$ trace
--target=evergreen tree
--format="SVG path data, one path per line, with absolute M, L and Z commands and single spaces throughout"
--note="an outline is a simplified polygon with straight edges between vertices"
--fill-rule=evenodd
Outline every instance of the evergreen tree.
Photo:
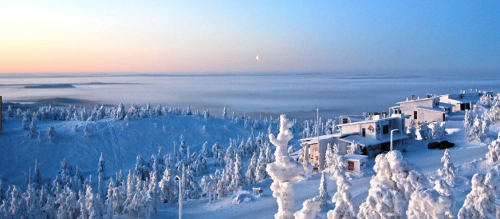
M 256 170 L 256 182 L 259 182 L 267 178 L 268 176 L 268 175 L 266 171 L 267 166 L 264 150 L 261 150 L 260 153 L 257 163 Z
M 243 163 L 239 155 L 236 155 L 236 160 L 234 163 L 234 167 L 232 181 L 230 186 L 231 190 L 235 193 L 243 186 L 246 185 L 245 174 L 244 176 L 243 169 Z
M 47 126 L 48 135 L 49 139 L 53 139 L 55 138 L 55 134 L 56 134 L 55 130 L 53 126 Z
M 319 190 L 320 208 L 326 208 L 328 205 L 328 199 L 330 199 L 330 197 L 327 191 L 327 183 L 325 179 L 325 172 L 322 172 Z
M 463 205 L 458 214 L 458 219 L 475 218 L 489 218 L 493 217 L 500 218 L 500 208 L 499 210 L 495 203 L 496 198 L 500 195 L 500 180 L 497 174 L 493 172 L 488 172 L 485 177 L 483 174 L 477 173 L 473 176 L 472 181 L 472 190 L 467 196 Z
M 102 153 L 101 153 L 98 164 L 98 171 L 97 169 L 96 175 L 101 175 L 103 179 L 104 178 L 106 177 L 105 168 L 105 161 Z
M 407 132 L 409 139 L 415 139 L 417 138 L 416 131 L 417 130 L 415 121 L 412 119 L 411 119 L 408 126 L 407 131 Z
M 455 168 L 452 162 L 451 163 L 451 159 L 448 148 L 446 149 L 442 158 L 441 157 L 441 162 L 444 163 L 444 168 L 440 170 L 440 172 L 442 176 L 447 183 L 452 186 L 454 185 L 455 173 Z
M 257 182 L 256 180 L 256 176 L 257 158 L 257 154 L 254 152 L 247 170 L 246 174 L 247 182 L 249 185 Z

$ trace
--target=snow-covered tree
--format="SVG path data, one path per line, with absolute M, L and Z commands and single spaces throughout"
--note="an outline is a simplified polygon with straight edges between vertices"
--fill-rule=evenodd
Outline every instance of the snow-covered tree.
M 332 200 L 335 204 L 335 208 L 327 213 L 328 219 L 352 219 L 356 218 L 357 210 L 355 206 L 352 201 L 352 196 L 348 191 L 351 186 L 350 182 L 346 178 L 345 172 L 342 168 L 334 172 L 336 180 L 337 187 L 337 191 L 333 196 Z
M 85 125 L 84 130 L 84 137 L 90 137 L 91 136 L 91 132 L 88 126 L 89 125 Z
M 266 172 L 267 164 L 266 162 L 264 150 L 261 150 L 260 153 L 259 157 L 257 161 L 256 170 L 255 169 L 256 182 L 259 182 L 267 178 L 268 177 L 268 173 Z
M 361 151 L 359 145 L 355 142 L 353 141 L 349 146 L 347 150 L 347 153 L 350 154 L 361 154 Z
M 361 204 L 360 211 L 357 216 L 359 218 L 404 218 L 408 202 L 412 193 L 418 189 L 427 187 L 428 181 L 419 169 L 403 160 L 401 152 L 394 150 L 386 154 L 381 154 L 376 157 L 374 168 L 376 174 L 370 181 L 370 188 L 368 192 L 368 196 L 365 202 Z
M 493 172 L 488 172 L 485 177 L 483 174 L 477 173 L 473 176 L 471 184 L 472 184 L 472 190 L 467 196 L 463 205 L 458 214 L 458 219 L 475 218 L 500 218 L 500 210 L 498 206 L 495 202 L 496 198 L 500 195 L 500 180 L 497 174 Z
M 472 116 L 472 112 L 469 110 L 465 110 L 464 123 L 464 131 L 466 135 L 469 139 L 471 138 L 470 134 L 472 129 L 473 123 L 474 125 L 474 120 Z
M 477 114 L 472 126 L 467 135 L 469 137 L 469 141 L 476 141 L 481 142 L 482 140 L 482 132 L 483 126 L 482 122 L 483 122 Z
M 236 155 L 236 159 L 234 163 L 233 175 L 231 183 L 229 187 L 235 194 L 242 186 L 246 185 L 245 174 L 244 176 L 243 167 L 243 163 L 239 155 Z
M 164 172 L 163 176 L 159 184 L 159 186 L 161 193 L 161 199 L 163 203 L 175 203 L 177 198 L 176 192 L 177 190 L 173 177 L 169 168 L 166 168 Z
M 98 169 L 96 173 L 96 175 L 100 175 L 104 178 L 106 177 L 105 168 L 105 161 L 102 153 L 101 153 L 98 164 Z
M 443 125 L 441 122 L 436 122 L 431 125 L 432 132 L 431 130 L 432 135 L 432 139 L 437 140 L 442 140 L 444 138 L 445 132 Z
M 316 218 L 317 213 L 320 208 L 321 202 L 320 198 L 316 196 L 303 202 L 303 205 L 302 209 L 294 213 L 292 219 L 293 217 L 296 219 L 307 219 Z M 278 218 L 276 215 L 275 216 L 275 218 Z
M 440 173 L 443 178 L 448 184 L 452 186 L 454 185 L 455 173 L 455 168 L 452 162 L 451 163 L 451 159 L 448 148 L 446 149 L 442 158 L 441 157 L 441 161 L 444 165 L 444 168 L 440 170 Z
M 222 177 L 217 183 L 217 190 L 218 198 L 220 199 L 227 196 L 227 190 L 225 181 Z
M 424 123 L 420 125 L 419 130 L 420 137 L 424 140 L 428 139 L 432 137 L 431 133 L 431 129 L 430 129 L 428 124 L 426 123 Z
M 320 184 L 319 189 L 320 207 L 322 209 L 327 207 L 328 205 L 328 201 L 330 198 L 330 197 L 327 191 L 327 183 L 325 177 L 325 172 L 322 172 Z
M 116 114 L 116 119 L 119 120 L 124 120 L 126 115 L 125 109 L 123 104 L 121 103 L 120 103 L 117 109 Z
M 323 168 L 328 169 L 333 168 L 335 164 L 334 150 L 331 144 L 329 143 L 328 142 L 325 157 L 325 167 Z
M 205 142 L 202 146 L 202 148 L 200 152 L 200 154 L 201 154 L 206 157 L 211 157 L 211 155 L 210 151 L 208 147 L 208 142 Z
M 49 139 L 53 139 L 55 138 L 55 134 L 56 134 L 55 130 L 53 126 L 47 126 L 48 135 Z
M 187 153 L 187 146 L 183 135 L 181 133 L 180 139 L 179 150 L 180 155 L 181 153 L 181 157 L 188 156 L 190 155 L 188 154 Z
M 225 106 L 223 109 L 222 118 L 226 119 L 227 117 L 227 111 Z
M 24 113 L 23 117 L 22 118 L 22 129 L 25 130 L 29 130 L 30 125 L 31 121 L 31 115 L 27 114 L 29 113 Z
M 256 180 L 256 176 L 257 158 L 257 154 L 254 152 L 247 170 L 246 175 L 247 182 L 249 185 L 257 182 Z
M 274 196 L 277 200 L 278 204 L 278 213 L 274 215 L 276 219 L 284 219 L 293 218 L 294 198 L 294 192 L 293 183 L 303 178 L 303 173 L 304 171 L 302 166 L 287 155 L 288 142 L 293 138 L 293 135 L 289 129 L 293 126 L 293 123 L 289 122 L 284 113 L 280 118 L 280 124 L 278 137 L 275 137 L 273 133 L 269 135 L 269 139 L 272 144 L 276 146 L 275 154 L 276 162 L 267 165 L 266 169 L 273 180 L 271 187 Z
M 410 140 L 411 139 L 415 139 L 417 138 L 416 131 L 417 129 L 415 121 L 412 119 L 411 119 L 408 126 L 407 130 L 407 134 Z
M 494 165 L 499 163 L 500 159 L 500 132 L 497 140 L 492 141 L 488 147 L 489 150 L 488 151 L 486 155 L 486 158 L 490 164 Z
M 436 180 L 434 188 L 422 188 L 417 190 L 412 194 L 409 202 L 409 206 L 407 212 L 407 216 L 409 219 L 432 218 L 441 218 L 445 219 L 454 218 L 454 214 L 456 210 L 455 201 L 450 188 L 444 181 L 440 180 Z
M 30 131 L 29 135 L 30 139 L 36 132 L 36 128 L 35 119 L 32 119 L 30 127 Z

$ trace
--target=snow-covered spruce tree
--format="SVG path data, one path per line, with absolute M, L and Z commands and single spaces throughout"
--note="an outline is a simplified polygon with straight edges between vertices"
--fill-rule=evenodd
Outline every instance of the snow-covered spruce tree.
M 478 115 L 476 115 L 476 118 L 475 118 L 472 126 L 468 134 L 469 140 L 470 141 L 476 141 L 481 142 L 482 140 L 482 130 L 483 126 L 482 121 Z
M 225 106 L 223 109 L 222 118 L 225 119 L 227 118 L 227 111 Z
M 126 115 L 127 115 L 125 111 L 124 105 L 121 103 L 120 103 L 116 111 L 116 119 L 119 120 L 124 120 Z
M 417 138 L 416 131 L 417 130 L 415 121 L 412 119 L 411 119 L 408 126 L 407 130 L 407 134 L 410 140 L 411 139 L 415 139 Z
M 485 175 L 479 173 L 475 174 L 472 179 L 472 191 L 468 194 L 464 203 L 458 214 L 458 219 L 477 218 L 500 218 L 500 211 L 499 207 L 495 203 L 496 198 L 500 195 L 500 180 L 497 174 L 493 172 L 490 172 Z
M 443 125 L 441 122 L 436 122 L 432 124 L 432 139 L 437 140 L 442 140 L 444 138 L 445 132 Z
M 188 156 L 190 156 L 188 155 L 190 154 L 186 155 L 187 151 L 187 146 L 183 135 L 181 133 L 180 139 L 179 150 L 180 155 L 181 153 L 181 157 Z
M 376 157 L 374 168 L 376 174 L 370 181 L 371 186 L 368 192 L 368 196 L 365 202 L 361 204 L 360 211 L 357 216 L 359 218 L 404 218 L 408 202 L 412 193 L 418 189 L 427 187 L 428 182 L 426 178 L 418 168 L 406 162 L 403 158 L 401 152 L 394 150 L 386 154 L 381 154 Z
M 226 184 L 223 176 L 217 183 L 217 191 L 218 199 L 220 199 L 227 196 L 227 191 Z
M 482 107 L 486 109 L 490 109 L 492 106 L 492 97 L 486 93 L 482 95 L 482 96 L 476 104 L 476 107 Z
M 176 192 L 173 192 L 178 188 L 175 188 L 175 183 L 173 179 L 173 177 L 169 168 L 166 168 L 164 172 L 163 176 L 159 184 L 159 186 L 161 193 L 161 199 L 163 203 L 174 203 L 177 201 L 175 196 Z
M 200 154 L 201 154 L 206 157 L 210 157 L 213 155 L 210 152 L 209 148 L 208 147 L 208 142 L 205 142 L 202 146 L 202 148 L 200 152 Z
M 91 136 L 91 132 L 88 126 L 89 125 L 85 125 L 84 130 L 84 137 L 90 137 Z
M 247 170 L 246 175 L 247 182 L 249 185 L 257 182 L 256 180 L 256 176 L 257 158 L 257 154 L 254 152 Z
M 442 158 L 441 157 L 441 161 L 444 165 L 443 169 L 440 170 L 440 174 L 447 183 L 452 186 L 454 185 L 455 175 L 455 168 L 452 162 L 451 163 L 451 159 L 448 148 L 446 149 Z
M 354 141 L 349 145 L 349 149 L 348 147 L 347 152 L 349 154 L 361 154 L 360 148 L 358 144 Z
M 267 164 L 272 163 L 275 161 L 273 156 L 271 152 L 271 149 L 269 143 L 266 142 L 264 145 L 266 149 L 265 151 L 266 155 L 266 162 Z
M 230 138 L 230 143 L 229 147 L 226 150 L 226 152 L 224 158 L 224 162 L 225 162 L 227 166 L 232 158 L 233 160 L 234 158 L 234 154 L 235 156 L 234 150 L 236 146 L 233 144 L 235 144 L 233 140 L 231 139 Z
M 22 121 L 22 129 L 25 130 L 29 130 L 29 128 L 31 121 L 31 114 L 30 116 L 27 112 L 23 114 Z
M 267 178 L 268 177 L 268 173 L 266 171 L 267 166 L 265 156 L 264 150 L 260 150 L 260 154 L 258 159 L 257 162 L 255 173 L 256 177 L 256 182 L 259 182 Z
M 319 189 L 319 196 L 318 196 L 320 200 L 320 208 L 326 208 L 328 205 L 328 201 L 330 198 L 330 197 L 327 191 L 327 183 L 325 177 L 325 172 L 322 172 L 320 184 Z
M 105 161 L 102 153 L 101 153 L 98 164 L 98 168 L 96 174 L 97 175 L 101 175 L 103 179 L 104 178 L 106 177 L 105 168 Z
M 486 158 L 490 164 L 495 165 L 499 163 L 500 159 L 500 132 L 497 139 L 497 140 L 492 141 L 488 147 L 489 150 L 488 151 L 486 155 Z
M 233 175 L 231 183 L 229 187 L 233 192 L 234 193 L 236 193 L 242 186 L 246 185 L 245 174 L 244 176 L 243 168 L 243 164 L 239 155 L 236 155 L 236 159 L 234 163 Z
M 53 126 L 47 126 L 48 135 L 49 139 L 53 139 L 55 138 L 55 134 L 56 134 L 55 130 Z
M 30 139 L 36 132 L 36 128 L 35 119 L 32 119 L 30 127 L 30 131 L 29 135 Z
M 269 135 L 269 139 L 272 144 L 276 146 L 275 155 L 276 161 L 270 164 L 268 164 L 266 169 L 273 180 L 271 187 L 273 193 L 273 197 L 277 198 L 278 208 L 278 213 L 274 215 L 276 219 L 284 219 L 293 218 L 294 198 L 294 192 L 293 183 L 305 177 L 302 176 L 304 171 L 302 165 L 301 165 L 288 156 L 286 151 L 288 146 L 288 142 L 293 138 L 293 135 L 289 129 L 292 127 L 293 123 L 289 122 L 285 115 L 283 113 L 280 118 L 280 124 L 279 133 L 277 138 L 272 134 Z
M 471 137 L 470 135 L 472 127 L 474 123 L 474 118 L 473 120 L 472 114 L 470 110 L 465 110 L 464 123 L 464 131 L 466 135 L 466 137 L 470 139 Z
M 333 168 L 335 163 L 335 159 L 332 145 L 329 143 L 328 142 L 325 157 L 325 170 Z
M 293 217 L 296 219 L 307 219 L 316 218 L 317 213 L 320 208 L 321 201 L 319 197 L 316 196 L 303 202 L 303 206 L 302 209 L 294 213 L 292 219 Z M 276 214 L 275 217 L 276 219 Z
M 112 194 L 114 193 L 116 189 L 115 184 L 112 177 L 110 177 L 110 179 L 108 183 L 108 188 L 106 198 L 107 196 L 106 202 L 104 203 L 106 207 L 106 215 L 108 218 L 112 218 L 115 213 L 114 197 L 116 197 Z
M 412 194 L 409 202 L 409 206 L 407 212 L 407 216 L 409 219 L 432 218 L 438 218 L 447 219 L 454 218 L 454 214 L 456 210 L 455 204 L 455 200 L 452 194 L 450 187 L 444 181 L 440 180 L 436 180 L 434 188 L 422 188 L 417 190 Z
M 431 132 L 429 127 L 427 123 L 424 123 L 419 126 L 419 131 L 420 137 L 424 140 L 429 139 L 427 138 L 431 138 Z
M 487 118 L 483 115 L 481 118 L 482 122 L 481 131 L 481 137 L 480 137 L 482 141 L 487 138 L 489 131 L 490 121 L 486 119 Z
M 328 219 L 352 219 L 356 218 L 357 210 L 355 206 L 352 201 L 352 196 L 348 191 L 351 186 L 350 182 L 347 180 L 344 169 L 342 168 L 335 171 L 334 174 L 336 179 L 337 187 L 337 191 L 333 196 L 332 200 L 335 204 L 335 208 L 327 213 Z

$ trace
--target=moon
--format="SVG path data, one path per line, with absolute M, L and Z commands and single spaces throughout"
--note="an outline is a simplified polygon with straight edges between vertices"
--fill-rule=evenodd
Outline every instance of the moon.
M 259 61 L 259 55 L 257 55 L 256 58 L 257 61 Z

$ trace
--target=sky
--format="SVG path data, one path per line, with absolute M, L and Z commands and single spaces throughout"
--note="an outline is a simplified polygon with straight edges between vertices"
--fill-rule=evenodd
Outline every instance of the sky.
M 48 0 L 40 1 L 15 0 L 0 3 L 0 73 L 29 73 L 33 72 L 54 73 L 98 73 L 102 72 L 123 73 L 260 72 L 338 72 L 361 71 L 393 71 L 500 72 L 500 1 L 493 0 L 475 1 L 448 0 L 436 1 L 431 0 L 339 1 L 167 1 L 106 0 L 60 1 Z

